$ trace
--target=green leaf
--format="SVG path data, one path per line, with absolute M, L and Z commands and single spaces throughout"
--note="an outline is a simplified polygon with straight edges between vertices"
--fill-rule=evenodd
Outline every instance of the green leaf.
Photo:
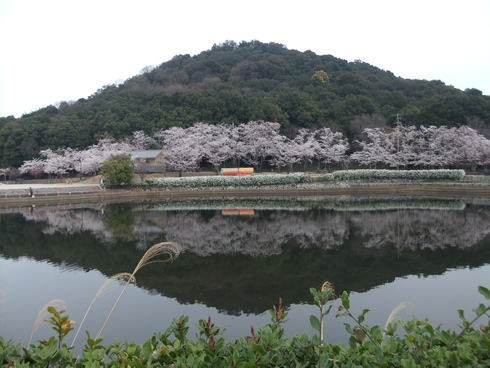
M 350 302 L 348 293 L 345 290 L 342 294 L 341 298 L 342 302 L 342 306 L 346 309 L 350 309 Z
M 319 320 L 316 316 L 312 315 L 310 317 L 310 324 L 312 328 L 316 330 L 320 330 L 321 329 L 321 325 Z
M 414 368 L 416 367 L 415 362 L 411 359 L 401 359 L 401 366 L 402 366 L 406 368 Z
M 449 351 L 446 352 L 446 357 L 448 361 L 451 365 L 451 366 L 456 367 L 458 366 L 458 358 L 455 352 Z
M 484 304 L 480 303 L 478 307 L 475 309 L 474 310 L 476 314 L 480 316 L 481 315 L 484 313 L 485 313 L 486 308 Z
M 354 332 L 352 328 L 349 324 L 345 323 L 344 322 L 345 329 L 349 334 L 353 335 L 354 333 Z
M 323 316 L 325 316 L 329 314 L 332 308 L 332 306 L 331 304 L 323 314 Z
M 319 292 L 318 290 L 314 288 L 310 288 L 310 293 L 316 302 L 319 298 Z
M 180 340 L 175 340 L 173 346 L 175 350 L 178 350 L 181 346 Z
M 369 312 L 369 309 L 364 309 L 361 315 L 358 316 L 358 320 L 360 323 L 364 322 L 365 316 L 365 314 Z
M 479 293 L 483 295 L 487 300 L 490 300 L 490 291 L 489 289 L 482 286 L 479 286 L 478 289 Z
M 253 344 L 252 347 L 251 346 L 253 352 L 262 355 L 262 356 L 266 354 L 266 352 L 263 345 Z
M 442 331 L 440 335 L 438 336 L 441 341 L 445 344 L 448 345 L 452 342 L 453 338 L 450 333 L 449 333 L 446 331 Z
M 326 289 L 328 290 L 321 291 L 321 297 L 324 303 L 326 303 L 330 298 L 332 293 L 332 289 Z
M 431 335 L 435 334 L 434 333 L 434 327 L 433 329 L 432 325 L 429 324 L 425 326 L 425 330 Z
M 139 356 L 141 358 L 145 358 L 146 360 L 150 360 L 154 349 L 151 343 L 151 340 L 147 340 L 143 345 Z
M 319 367 L 328 367 L 330 362 L 328 354 L 321 354 L 320 356 L 319 363 Z

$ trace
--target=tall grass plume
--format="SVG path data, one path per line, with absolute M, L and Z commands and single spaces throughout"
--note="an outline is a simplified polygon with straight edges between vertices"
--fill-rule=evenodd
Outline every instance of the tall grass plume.
M 102 295 L 110 290 L 115 286 L 115 282 L 122 281 L 128 283 L 135 283 L 136 281 L 135 277 L 131 274 L 127 273 L 119 273 L 112 276 L 103 283 L 92 300 L 77 330 L 72 343 L 71 346 L 74 346 L 74 344 L 85 320 L 95 301 Z
M 123 289 L 119 295 L 104 323 L 96 335 L 96 339 L 100 337 L 107 323 L 115 309 L 126 289 L 130 282 L 134 279 L 134 275 L 143 267 L 149 264 L 159 262 L 165 262 L 172 261 L 178 257 L 182 251 L 181 245 L 173 242 L 163 242 L 154 245 L 146 251 L 143 256 L 126 282 Z
M 60 299 L 54 299 L 42 307 L 38 314 L 33 326 L 28 344 L 29 346 L 31 343 L 32 339 L 35 332 L 38 328 L 41 322 L 43 322 L 46 317 L 49 313 L 48 310 L 47 312 L 48 307 L 52 307 L 59 311 L 61 310 L 65 310 L 66 308 L 66 302 Z
M 401 302 L 394 308 L 388 317 L 384 327 L 385 330 L 391 322 L 392 322 L 397 318 L 397 314 L 401 311 L 405 309 L 410 313 L 412 313 L 413 308 L 413 304 L 409 302 Z

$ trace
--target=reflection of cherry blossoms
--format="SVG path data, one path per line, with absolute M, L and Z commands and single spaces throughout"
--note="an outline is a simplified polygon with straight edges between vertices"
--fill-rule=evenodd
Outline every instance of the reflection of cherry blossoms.
M 352 235 L 362 235 L 362 245 L 367 248 L 380 248 L 386 246 L 395 246 L 401 249 L 438 249 L 446 247 L 466 248 L 475 245 L 490 233 L 488 226 L 490 219 L 488 213 L 467 209 L 463 211 L 396 210 L 388 211 L 343 212 L 319 210 L 301 211 L 255 211 L 256 215 L 252 217 L 232 217 L 220 216 L 218 211 L 207 211 L 205 216 L 201 211 L 161 211 L 165 225 L 164 230 L 167 239 L 181 244 L 184 249 L 200 255 L 238 253 L 256 256 L 279 254 L 283 243 L 290 242 L 301 247 L 320 247 L 326 249 L 333 249 L 340 246 Z
M 133 241 L 138 248 L 143 249 L 157 241 L 171 241 L 180 244 L 183 250 L 204 256 L 215 254 L 241 254 L 253 256 L 280 255 L 283 244 L 292 244 L 301 248 L 314 247 L 333 249 L 340 247 L 352 237 L 362 239 L 363 248 L 395 247 L 401 250 L 438 249 L 447 247 L 467 248 L 475 245 L 490 233 L 490 214 L 471 206 L 457 210 L 398 209 L 386 210 L 362 210 L 360 203 L 353 203 L 355 210 L 348 212 L 346 205 L 336 204 L 340 208 L 313 208 L 302 210 L 278 210 L 256 209 L 253 216 L 223 216 L 219 209 L 199 210 L 162 210 L 146 211 L 141 207 L 126 207 L 122 213 L 119 207 L 107 207 L 105 211 L 93 208 L 77 209 L 36 209 L 24 212 L 24 217 L 28 220 L 44 222 L 44 234 L 74 234 L 85 231 L 108 243 L 113 243 L 122 238 Z M 126 221 L 121 223 L 123 216 Z
M 91 209 L 66 210 L 46 209 L 37 209 L 37 208 L 32 211 L 23 213 L 24 217 L 28 220 L 32 220 L 44 223 L 43 233 L 47 235 L 52 235 L 57 233 L 73 235 L 84 231 L 88 231 L 98 238 L 110 242 L 113 238 L 113 234 L 105 230 L 102 220 L 101 222 L 101 212 Z
M 275 211 L 256 211 L 256 215 L 251 217 L 241 217 L 221 216 L 220 211 L 208 211 L 209 217 L 203 217 L 200 211 L 173 211 L 166 214 L 166 224 L 165 231 L 167 239 L 171 239 L 181 245 L 183 249 L 203 256 L 214 254 L 222 254 L 237 253 L 255 256 L 280 254 L 282 245 L 287 242 L 291 241 L 301 247 L 320 246 L 329 249 L 341 245 L 346 237 L 348 230 L 343 223 L 339 226 L 319 225 L 318 221 L 313 219 L 314 215 L 309 212 Z M 335 214 L 333 222 L 337 224 L 341 221 L 342 214 Z
M 475 245 L 490 233 L 490 216 L 488 212 L 479 212 L 474 210 L 456 211 L 401 210 L 363 213 L 352 215 L 352 221 L 358 229 L 364 240 L 363 245 L 369 248 L 379 248 L 389 245 L 393 245 L 400 249 L 407 249 L 411 250 L 424 249 L 434 250 L 448 247 L 461 248 L 467 248 Z

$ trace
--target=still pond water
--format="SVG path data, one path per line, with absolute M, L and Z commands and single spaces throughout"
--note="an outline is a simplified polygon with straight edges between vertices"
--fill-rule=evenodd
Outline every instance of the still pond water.
M 0 333 L 2 337 L 27 344 L 35 320 L 41 308 L 52 299 L 64 299 L 70 317 L 79 323 L 102 284 L 114 274 L 133 271 L 145 251 L 154 244 L 165 241 L 181 244 L 183 252 L 174 262 L 146 265 L 136 273 L 136 284 L 129 286 L 103 332 L 105 344 L 117 339 L 142 343 L 155 332 L 165 330 L 174 318 L 190 315 L 190 337 L 195 337 L 197 321 L 210 317 L 215 324 L 226 329 L 225 336 L 235 339 L 249 335 L 251 326 L 262 327 L 270 321 L 268 310 L 282 298 L 289 313 L 285 329 L 288 336 L 298 333 L 314 334 L 309 324 L 309 316 L 318 312 L 309 293 L 309 287 L 319 287 L 326 279 L 334 284 L 338 295 L 347 290 L 351 295 L 352 310 L 356 316 L 365 308 L 370 309 L 365 322 L 370 325 L 384 324 L 392 309 L 402 302 L 411 302 L 411 309 L 402 312 L 399 318 L 429 318 L 432 324 L 458 329 L 457 309 L 465 309 L 467 317 L 472 315 L 471 310 L 484 300 L 476 290 L 479 284 L 490 288 L 490 199 L 399 198 L 381 198 L 339 197 L 292 199 L 173 201 L 107 205 L 99 204 L 47 207 L 0 209 Z M 84 324 L 76 345 L 79 349 L 85 341 L 85 330 L 95 337 L 124 286 L 116 284 L 96 300 Z M 335 318 L 333 311 L 326 319 L 326 341 L 347 343 L 348 335 L 342 324 L 352 322 L 344 318 Z M 43 323 L 34 333 L 33 342 L 51 336 L 51 329 Z M 334 312 L 340 301 L 332 301 Z

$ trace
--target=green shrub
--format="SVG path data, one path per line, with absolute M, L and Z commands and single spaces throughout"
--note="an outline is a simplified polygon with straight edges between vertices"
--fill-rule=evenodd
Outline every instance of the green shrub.
M 345 324 L 350 337 L 348 345 L 324 343 L 321 337 L 329 328 L 324 329 L 325 318 L 332 309 L 331 301 L 335 296 L 333 286 L 327 281 L 321 289 L 310 288 L 314 303 L 319 309 L 319 316 L 311 316 L 310 324 L 319 334 L 312 336 L 303 334 L 285 339 L 282 326 L 286 321 L 287 314 L 281 302 L 270 311 L 272 322 L 262 328 L 252 328 L 249 335 L 234 342 L 228 341 L 222 336 L 222 330 L 209 319 L 199 321 L 196 339 L 188 339 L 188 317 L 183 316 L 174 320 L 166 331 L 155 334 L 143 344 L 114 341 L 111 345 L 103 346 L 101 338 L 92 339 L 88 333 L 86 344 L 81 354 L 75 358 L 74 349 L 63 344 L 63 339 L 71 329 L 72 322 L 64 312 L 50 309 L 52 316 L 48 321 L 58 335 L 25 348 L 11 341 L 7 341 L 0 337 L 0 367 L 27 367 L 31 366 L 60 367 L 224 367 L 429 367 L 490 367 L 490 306 L 482 304 L 474 309 L 475 315 L 470 321 L 465 318 L 463 311 L 458 311 L 462 330 L 458 333 L 433 326 L 426 320 L 398 321 L 394 323 L 387 323 L 386 327 L 364 325 L 364 317 L 369 312 L 366 308 L 358 317 L 351 314 L 349 296 L 345 291 L 341 296 L 341 303 L 336 312 L 336 317 L 347 317 L 353 321 L 354 325 Z M 478 290 L 490 302 L 490 291 L 481 285 Z M 480 318 L 486 318 L 486 324 L 475 325 Z M 398 326 L 403 328 L 403 335 L 397 335 Z
M 258 175 L 236 176 L 201 176 L 189 177 L 148 179 L 147 182 L 162 188 L 173 188 L 186 187 L 190 188 L 213 187 L 230 187 L 280 185 L 288 185 L 304 183 L 311 183 L 312 181 L 310 175 L 303 173 L 293 173 L 295 174 L 283 175 Z
M 367 180 L 371 179 L 394 180 L 460 180 L 464 178 L 465 174 L 464 170 L 447 170 L 443 169 L 437 170 L 378 170 L 361 169 L 357 170 L 340 170 L 333 173 L 334 179 L 337 180 Z
M 105 179 L 109 185 L 113 185 L 130 184 L 133 179 L 134 175 L 134 167 L 130 155 L 126 154 L 117 154 L 119 155 L 114 155 L 109 159 L 103 162 L 100 173 Z

